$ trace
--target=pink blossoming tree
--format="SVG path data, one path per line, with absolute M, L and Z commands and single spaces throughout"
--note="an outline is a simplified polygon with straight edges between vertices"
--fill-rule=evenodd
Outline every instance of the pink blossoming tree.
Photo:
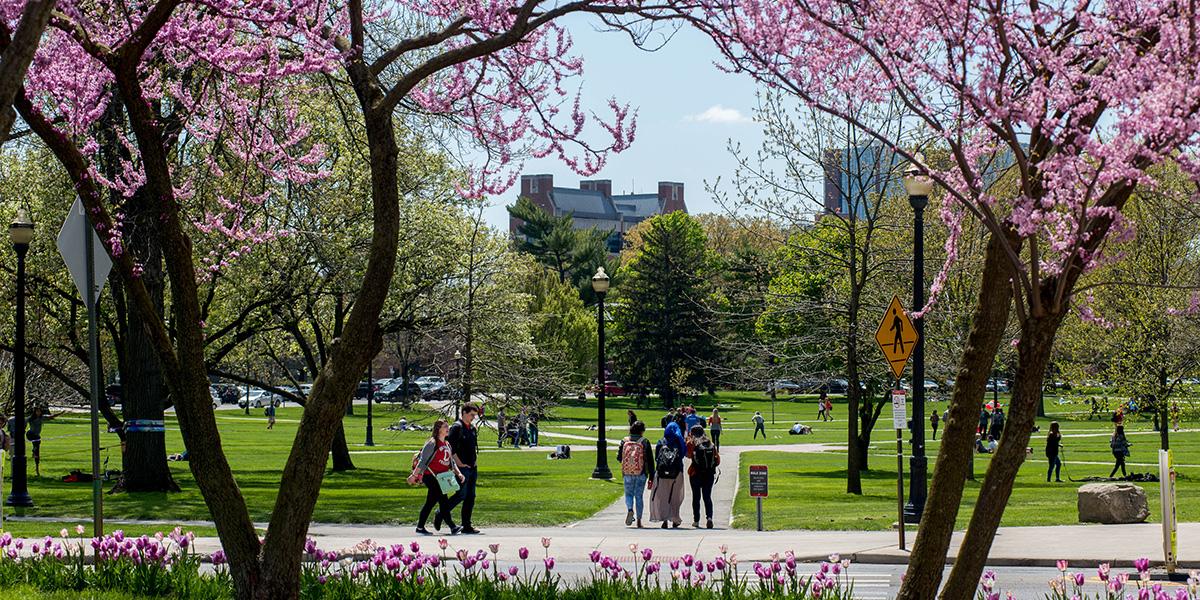
M 853 105 L 901 98 L 912 120 L 928 132 L 924 147 L 894 147 L 937 185 L 944 198 L 941 216 L 952 232 L 946 253 L 953 258 L 961 219 L 979 219 L 990 233 L 973 328 L 963 355 L 929 501 L 900 598 L 932 598 L 937 592 L 969 462 L 973 420 L 1011 308 L 1020 327 L 1015 389 L 1004 436 L 988 471 L 958 559 L 941 595 L 946 599 L 972 596 L 1031 434 L 1045 367 L 1061 319 L 1072 308 L 1072 292 L 1081 275 L 1106 261 L 1105 243 L 1134 234 L 1121 212 L 1135 187 L 1155 185 L 1146 170 L 1173 157 L 1194 178 L 1200 175 L 1200 165 L 1193 153 L 1200 137 L 1200 13 L 1190 0 L 979 2 L 956 0 L 899 0 L 881 3 L 846 0 L 685 0 L 678 3 L 679 15 L 713 38 L 731 68 L 787 92 L 828 113 L 853 122 Z M 1015 184 L 1015 193 L 991 185 L 1003 171 Z M 944 270 L 931 287 L 934 303 L 945 276 Z M 877 142 L 890 144 L 881 131 Z
M 128 298 L 142 319 L 173 396 L 191 470 L 216 524 L 239 598 L 296 598 L 303 541 L 318 495 L 333 434 L 357 380 L 381 344 L 378 320 L 395 266 L 399 208 L 395 115 L 402 106 L 437 118 L 485 151 L 486 159 L 462 186 L 464 195 L 501 191 L 513 181 L 522 156 L 556 156 L 584 175 L 600 169 L 609 153 L 623 150 L 633 141 L 634 125 L 629 108 L 610 101 L 612 116 L 600 123 L 607 141 L 597 147 L 583 142 L 588 117 L 564 87 L 583 67 L 558 19 L 572 13 L 621 14 L 634 10 L 636 4 L 619 0 L 579 0 L 574 2 L 405 0 L 372 4 L 318 0 L 159 0 L 155 2 L 88 2 L 63 0 L 51 20 L 51 28 L 14 104 L 22 117 L 65 167 L 114 259 Z M 221 264 L 193 254 L 195 236 L 217 236 L 232 256 L 277 234 L 252 218 L 253 207 L 277 195 L 283 187 L 321 177 L 321 148 L 305 141 L 305 125 L 287 101 L 312 75 L 345 73 L 354 88 L 367 134 L 371 176 L 373 229 L 362 286 L 312 390 L 283 474 L 266 538 L 260 542 L 221 445 L 209 398 L 200 285 Z M 182 139 L 217 145 L 241 158 L 258 184 L 219 196 L 214 206 L 200 207 L 189 201 L 207 173 L 186 173 L 175 160 Z M 171 317 L 169 329 L 142 280 L 143 266 L 121 244 L 126 202 L 144 196 L 154 221 L 169 284 Z M 114 168 L 98 169 L 98 158 L 106 147 L 118 160 Z M 121 121 L 100 123 L 111 102 L 124 113 Z M 218 176 L 221 166 L 211 161 L 208 174 Z

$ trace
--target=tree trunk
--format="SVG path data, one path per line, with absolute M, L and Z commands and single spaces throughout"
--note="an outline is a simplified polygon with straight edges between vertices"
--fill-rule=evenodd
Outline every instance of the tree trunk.
M 853 333 L 847 351 L 847 408 L 846 412 L 847 426 L 847 482 L 846 493 L 862 495 L 861 472 L 867 469 L 867 454 L 866 447 L 862 446 L 859 429 L 860 413 L 860 400 L 861 392 L 858 388 L 858 381 L 859 377 L 854 346 Z
M 937 595 L 968 472 L 973 466 L 973 443 L 980 402 L 985 390 L 992 362 L 1004 335 L 1012 300 L 1011 278 L 1013 267 L 999 239 L 993 233 L 987 245 L 978 298 L 972 319 L 972 328 L 962 355 L 931 483 L 925 512 L 910 557 L 908 569 L 896 600 L 929 600 Z M 1005 233 L 1013 245 L 1018 246 L 1015 233 L 1010 230 Z
M 149 337 L 149 323 L 135 310 L 117 316 L 126 320 L 120 366 L 123 416 L 128 427 L 122 460 L 121 488 L 126 492 L 179 491 L 178 485 L 174 482 L 166 459 L 165 432 L 155 424 L 163 422 L 167 391 L 159 359 Z M 143 270 L 141 279 L 157 310 L 159 320 L 162 316 L 164 287 L 161 249 L 153 223 L 158 214 L 148 205 L 150 200 L 144 192 L 138 192 L 127 204 L 126 246 L 141 262 Z
M 351 396 L 362 374 L 383 346 L 378 322 L 394 272 L 399 232 L 398 151 L 390 109 L 378 109 L 382 94 L 369 69 L 359 55 L 350 59 L 347 67 L 363 112 L 371 169 L 371 189 L 373 204 L 372 237 L 362 286 L 340 337 L 331 344 L 329 357 L 316 380 L 281 478 L 281 485 L 262 550 L 261 567 L 262 579 L 252 595 L 262 600 L 289 600 L 298 598 L 301 560 L 303 545 L 319 493 L 332 440 L 345 408 L 342 399 Z
M 985 475 L 971 520 L 949 577 L 941 595 L 944 600 L 968 598 L 974 594 L 1006 505 L 1009 501 L 1017 473 L 1026 456 L 1026 451 L 1036 419 L 1036 405 L 1039 399 L 1046 365 L 1049 359 L 1055 335 L 1061 322 L 1063 313 L 1032 318 L 1022 329 L 1022 335 L 1018 345 L 1018 362 L 1015 374 L 1015 384 L 1008 417 L 998 448 Z
M 337 472 L 347 471 L 356 469 L 348 449 L 347 441 L 345 431 L 344 422 L 338 422 L 331 448 L 332 464 L 332 471 Z

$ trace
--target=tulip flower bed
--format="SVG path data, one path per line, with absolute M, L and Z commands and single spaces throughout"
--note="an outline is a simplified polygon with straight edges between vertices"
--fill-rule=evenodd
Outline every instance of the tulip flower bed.
M 688 555 L 663 561 L 650 549 L 631 544 L 628 553 L 616 557 L 592 551 L 588 574 L 566 582 L 558 573 L 549 538 L 543 538 L 540 549 L 519 548 L 508 556 L 497 543 L 473 552 L 462 549 L 452 551 L 444 538 L 425 550 L 418 542 L 380 547 L 368 540 L 339 552 L 321 550 L 312 539 L 307 542 L 301 578 L 301 598 L 317 600 L 363 600 L 381 598 L 507 600 L 619 600 L 735 600 L 800 599 L 851 600 L 854 596 L 849 561 L 833 555 L 815 567 L 799 564 L 790 552 L 760 562 L 742 563 L 723 546 L 710 558 Z M 85 538 L 80 527 L 73 536 L 65 529 L 58 536 L 28 541 L 0 535 L 0 596 L 8 590 L 71 593 L 78 592 L 80 598 L 116 591 L 121 598 L 154 597 L 213 600 L 232 597 L 232 587 L 222 551 L 203 557 L 192 551 L 193 534 L 176 531 L 128 539 L 119 531 L 102 538 Z M 1050 580 L 1046 599 L 1057 600 L 1200 600 L 1200 576 L 1193 572 L 1185 587 L 1167 588 L 1150 580 L 1148 559 L 1138 559 L 1133 573 L 1119 573 L 1102 564 L 1096 573 L 1100 584 L 1088 582 L 1085 573 L 1068 571 L 1067 561 L 1059 561 L 1060 577 Z M 978 600 L 996 600 L 1014 598 L 998 588 L 995 573 L 987 571 L 979 584 Z

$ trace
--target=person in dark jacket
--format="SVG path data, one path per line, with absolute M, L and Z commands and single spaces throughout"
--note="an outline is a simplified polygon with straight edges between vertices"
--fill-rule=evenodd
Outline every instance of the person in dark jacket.
M 617 461 L 621 466 L 624 485 L 624 494 L 627 510 L 625 525 L 630 527 L 636 518 L 637 528 L 643 528 L 644 490 L 653 487 L 655 468 L 654 456 L 650 442 L 643 435 L 645 431 L 645 424 L 640 421 L 634 421 L 630 428 L 630 435 L 622 440 L 617 450 Z
M 1118 469 L 1121 471 L 1123 477 L 1127 476 L 1125 460 L 1130 454 L 1129 449 L 1131 445 L 1127 439 L 1122 425 L 1118 425 L 1113 435 L 1110 439 L 1110 448 L 1115 460 L 1115 464 L 1110 474 L 1110 478 L 1114 477 Z
M 476 498 L 476 490 L 478 475 L 477 463 L 478 447 L 477 439 L 478 431 L 474 424 L 481 411 L 480 407 L 471 401 L 462 406 L 459 419 L 450 427 L 447 439 L 451 447 L 453 459 L 463 477 L 461 488 L 448 500 L 451 511 L 455 506 L 462 505 L 461 518 L 461 534 L 477 534 L 481 532 L 472 526 L 472 516 Z M 434 529 L 439 530 L 446 515 L 439 509 L 434 518 Z
M 1055 482 L 1061 482 L 1060 474 L 1062 465 L 1060 454 L 1062 436 L 1059 423 L 1055 421 L 1050 423 L 1050 431 L 1047 436 L 1046 447 L 1045 451 L 1049 464 L 1046 477 L 1048 483 L 1053 472 Z
M 703 499 L 707 529 L 713 529 L 713 505 L 711 496 L 716 477 L 717 468 L 720 463 L 720 455 L 712 441 L 705 436 L 703 426 L 696 425 L 690 432 L 687 444 L 687 452 L 691 462 L 688 468 L 688 474 L 692 497 L 693 528 L 699 528 L 700 504 Z

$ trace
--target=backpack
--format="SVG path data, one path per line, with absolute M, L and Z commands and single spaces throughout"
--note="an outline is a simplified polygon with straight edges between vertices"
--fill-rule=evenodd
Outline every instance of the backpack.
M 712 474 L 716 472 L 716 449 L 714 444 L 708 439 L 703 439 L 693 450 L 693 454 L 692 463 L 695 468 L 697 473 L 704 474 Z
M 656 465 L 657 477 L 661 479 L 674 479 L 679 475 L 682 464 L 681 458 L 678 449 L 671 445 L 660 441 L 656 453 Z
M 622 440 L 621 449 L 621 467 L 623 475 L 642 475 L 645 469 L 645 448 L 641 441 L 634 442 L 628 436 Z

